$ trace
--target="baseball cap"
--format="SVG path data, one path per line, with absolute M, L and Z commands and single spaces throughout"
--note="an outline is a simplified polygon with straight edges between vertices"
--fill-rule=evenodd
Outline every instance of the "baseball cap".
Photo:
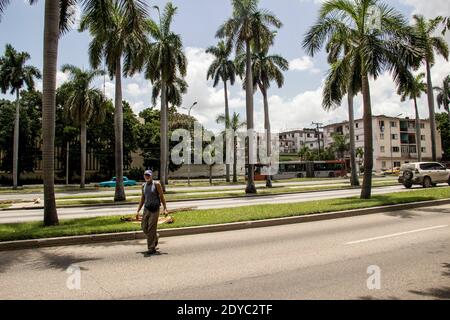
M 152 176 L 153 174 L 152 170 L 146 170 L 144 173 L 145 176 Z

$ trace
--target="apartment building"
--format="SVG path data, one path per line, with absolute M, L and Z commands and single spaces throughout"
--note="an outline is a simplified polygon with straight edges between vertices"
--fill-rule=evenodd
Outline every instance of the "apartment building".
M 320 141 L 320 148 L 323 148 L 323 141 L 324 137 L 322 132 L 318 133 L 315 129 L 305 129 L 301 130 L 295 130 L 291 131 L 283 132 L 279 134 L 280 139 L 280 153 L 292 154 L 296 154 L 305 146 L 312 150 L 316 150 L 319 149 L 319 139 Z
M 418 154 L 417 149 L 415 126 L 415 119 L 405 118 L 397 118 L 381 115 L 373 117 L 372 123 L 373 129 L 374 155 L 374 171 L 379 172 L 396 167 L 399 167 L 403 164 L 417 161 Z M 432 161 L 431 133 L 430 120 L 421 120 L 421 148 L 423 161 Z M 349 122 L 345 122 L 328 125 L 324 127 L 324 143 L 325 147 L 330 146 L 333 142 L 332 134 L 337 133 L 349 135 Z M 355 132 L 356 148 L 364 148 L 364 126 L 362 118 L 355 121 Z M 437 150 L 438 160 L 442 160 L 442 150 L 441 135 L 437 131 Z

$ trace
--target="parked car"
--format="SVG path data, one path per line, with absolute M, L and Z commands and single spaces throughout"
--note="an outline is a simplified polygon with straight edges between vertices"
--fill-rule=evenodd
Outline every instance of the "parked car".
M 102 182 L 98 185 L 100 185 L 100 187 L 116 187 L 116 177 L 114 177 L 109 181 Z M 137 184 L 138 183 L 134 180 L 130 180 L 126 177 L 124 177 L 124 186 L 136 186 Z
M 411 163 L 403 165 L 400 170 L 399 183 L 403 184 L 406 188 L 410 188 L 414 185 L 421 185 L 425 188 L 429 188 L 435 186 L 439 183 L 448 183 L 450 186 L 450 170 L 443 165 L 439 163 L 431 162 L 423 162 L 419 163 Z

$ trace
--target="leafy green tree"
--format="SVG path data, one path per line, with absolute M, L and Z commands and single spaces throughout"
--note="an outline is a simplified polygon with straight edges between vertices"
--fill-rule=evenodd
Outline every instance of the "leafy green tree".
M 302 162 L 303 161 L 307 161 L 311 158 L 312 152 L 308 146 L 304 146 L 301 148 L 300 149 L 298 154 Z
M 442 145 L 444 154 L 443 156 L 443 160 L 446 161 L 450 161 L 450 120 L 447 115 L 446 113 L 438 113 L 436 116 L 437 123 L 437 127 L 441 134 Z
M 236 77 L 236 67 L 234 61 L 230 59 L 233 49 L 231 44 L 224 41 L 220 41 L 217 46 L 213 46 L 207 49 L 206 52 L 213 55 L 215 59 L 210 66 L 207 73 L 207 80 L 212 79 L 213 81 L 213 87 L 217 87 L 222 80 L 224 86 L 225 104 L 225 115 L 226 119 L 230 120 L 229 102 L 228 93 L 228 80 L 233 87 Z M 229 182 L 231 181 L 230 176 L 230 165 L 226 163 L 226 181 Z M 226 127 L 229 123 L 229 121 L 226 121 Z M 230 129 L 228 126 L 226 129 Z
M 228 124 L 225 126 L 231 129 L 235 132 L 236 132 L 243 128 L 247 125 L 246 122 L 245 122 L 240 119 L 240 115 L 238 113 L 234 112 L 231 118 L 228 118 L 229 120 Z M 233 140 L 233 175 L 233 181 L 234 183 L 238 182 L 237 171 L 237 151 L 238 143 L 236 134 Z M 227 121 L 227 117 L 224 115 L 219 115 L 216 120 L 217 124 L 222 124 L 226 122 Z
M 349 151 L 350 148 L 349 143 L 349 135 L 345 135 L 338 133 L 336 133 L 332 135 L 333 142 L 332 145 L 333 150 L 335 151 L 337 155 L 340 160 L 344 160 L 345 154 L 345 153 Z
M 40 79 L 41 75 L 40 71 L 34 66 L 26 65 L 27 61 L 32 57 L 26 52 L 18 52 L 9 44 L 7 44 L 5 50 L 4 56 L 0 57 L 0 89 L 2 93 L 16 94 L 16 108 L 14 124 L 14 132 L 13 157 L 12 161 L 13 165 L 12 173 L 13 177 L 13 188 L 17 189 L 18 185 L 19 171 L 18 172 L 19 160 L 19 143 L 20 121 L 20 94 L 23 87 L 27 86 L 28 90 L 33 90 L 35 82 L 34 83 L 35 78 Z
M 450 75 L 445 78 L 443 82 L 442 87 L 435 87 L 434 90 L 438 91 L 437 98 L 437 102 L 438 106 L 441 110 L 442 107 L 447 112 L 450 120 Z
M 42 97 L 41 93 L 34 91 L 21 91 L 20 106 L 21 104 L 20 113 L 21 125 L 19 129 L 21 140 L 18 151 L 18 174 L 26 172 L 33 172 L 38 162 L 41 158 L 41 154 L 39 146 L 41 141 L 41 120 Z M 13 170 L 13 150 L 14 122 L 16 110 L 16 105 L 7 100 L 0 100 L 0 148 L 3 152 L 0 161 L 0 170 L 10 172 Z
M 428 104 L 429 108 L 431 129 L 432 151 L 432 155 L 433 161 L 437 161 L 436 140 L 435 103 L 431 72 L 431 69 L 435 63 L 435 53 L 436 53 L 442 56 L 448 61 L 449 49 L 445 39 L 441 36 L 435 36 L 435 32 L 441 23 L 443 18 L 438 17 L 438 18 L 427 20 L 423 15 L 414 15 L 414 31 L 417 38 L 415 45 L 421 50 L 421 54 L 420 58 L 426 67 Z
M 169 163 L 168 114 L 168 103 L 167 88 L 174 84 L 178 77 L 185 78 L 187 71 L 187 60 L 183 50 L 182 37 L 171 30 L 173 19 L 177 11 L 177 7 L 173 6 L 172 2 L 168 2 L 165 7 L 163 14 L 158 24 L 148 19 L 149 32 L 154 41 L 150 46 L 146 58 L 146 78 L 154 83 L 160 80 L 161 94 L 161 108 L 160 131 L 161 140 L 160 163 L 160 179 L 163 188 L 165 191 L 167 179 L 167 164 Z
M 142 153 L 144 160 L 144 166 L 149 169 L 153 169 L 160 168 L 160 151 L 160 110 L 153 108 L 148 108 L 141 112 L 139 116 L 145 120 L 145 122 L 139 130 L 138 139 L 138 146 Z M 177 112 L 176 108 L 173 107 L 169 109 L 169 134 L 178 129 L 183 129 L 191 131 L 196 120 L 194 118 Z M 176 165 L 171 161 L 169 163 L 169 169 L 172 173 L 181 167 Z M 169 152 L 179 143 L 171 142 Z
M 272 28 L 278 29 L 282 27 L 281 21 L 274 15 L 267 10 L 259 9 L 259 0 L 232 0 L 233 13 L 231 18 L 226 21 L 218 30 L 216 34 L 218 38 L 226 38 L 229 43 L 233 44 L 236 49 L 236 56 L 245 50 L 246 58 L 246 101 L 246 108 L 247 128 L 250 132 L 254 130 L 254 113 L 252 59 L 252 47 L 258 52 L 269 47 L 273 42 L 275 33 Z M 251 194 L 257 193 L 254 178 L 255 171 L 253 164 L 249 164 L 246 193 Z M 251 146 L 249 142 L 248 147 L 248 154 L 250 154 Z
M 363 98 L 364 120 L 365 170 L 361 196 L 362 200 L 371 198 L 373 161 L 373 135 L 371 98 L 369 80 L 370 76 L 375 79 L 386 70 L 391 72 L 397 84 L 406 81 L 408 68 L 416 62 L 417 51 L 410 45 L 413 36 L 405 18 L 391 7 L 376 0 L 331 0 L 322 4 L 317 22 L 307 33 L 303 42 L 303 46 L 312 57 L 319 52 L 323 45 L 338 34 L 340 38 L 347 37 L 350 41 L 351 45 L 342 59 L 342 64 L 356 65 L 360 66 L 359 76 L 361 80 L 361 85 Z M 374 11 L 378 12 L 376 20 L 380 23 L 372 24 Z M 336 97 L 342 99 L 342 92 Z
M 92 87 L 91 84 L 97 77 L 105 73 L 100 70 L 82 70 L 81 68 L 71 65 L 63 65 L 61 70 L 65 73 L 69 73 L 69 82 L 65 82 L 68 92 L 68 96 L 65 105 L 66 109 L 74 124 L 80 127 L 80 145 L 81 149 L 80 166 L 81 170 L 80 174 L 81 178 L 80 186 L 81 190 L 85 188 L 87 149 L 87 129 L 88 123 L 96 125 L 104 121 L 105 115 L 105 109 L 106 99 L 101 90 Z
M 122 95 L 122 75 L 131 76 L 142 67 L 144 54 L 148 48 L 147 34 L 148 30 L 148 15 L 146 2 L 140 0 L 108 0 L 85 4 L 79 30 L 84 31 L 89 30 L 92 40 L 89 49 L 90 65 L 95 69 L 100 68 L 103 59 L 107 67 L 110 77 L 115 79 L 115 116 L 114 121 L 115 133 L 115 165 L 117 182 L 116 184 L 115 201 L 125 201 L 126 197 L 123 184 L 124 156 L 124 137 Z
M 421 73 L 415 76 L 411 75 L 411 80 L 400 85 L 398 92 L 401 96 L 401 101 L 406 101 L 406 99 L 411 99 L 414 103 L 415 112 L 416 140 L 418 157 L 418 161 L 421 162 L 422 160 L 421 134 L 420 116 L 417 101 L 418 97 L 419 99 L 424 91 L 425 93 L 427 89 L 426 83 L 424 81 L 425 73 Z

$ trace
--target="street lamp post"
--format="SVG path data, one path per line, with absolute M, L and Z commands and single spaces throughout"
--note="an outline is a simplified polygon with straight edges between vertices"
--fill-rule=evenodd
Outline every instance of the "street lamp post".
M 191 177 L 191 161 L 192 159 L 191 154 L 189 156 L 189 160 L 187 166 L 188 164 L 188 186 L 191 186 L 190 175 Z M 188 110 L 188 116 L 191 117 L 191 112 L 194 107 L 197 106 L 198 103 L 197 102 L 193 102 L 195 103 L 190 107 L 189 108 L 183 107 L 183 109 Z M 192 143 L 191 146 L 192 148 Z

